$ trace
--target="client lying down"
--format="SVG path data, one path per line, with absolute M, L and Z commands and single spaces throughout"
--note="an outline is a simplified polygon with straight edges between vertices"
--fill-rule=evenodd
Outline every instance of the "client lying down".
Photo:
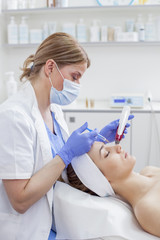
M 133 168 L 136 162 L 135 157 L 129 155 L 122 149 L 120 145 L 112 146 L 108 146 L 100 142 L 95 142 L 92 147 L 88 154 L 82 155 L 82 157 L 73 160 L 71 164 L 67 167 L 67 175 L 69 184 L 73 187 L 88 193 L 104 197 L 104 196 L 116 194 L 120 196 L 129 203 L 132 207 L 135 215 L 139 223 L 143 229 L 147 232 L 156 236 L 160 237 L 160 168 L 150 166 L 146 167 L 139 173 L 134 172 Z M 89 173 L 93 168 L 95 172 L 97 171 L 101 173 L 102 176 L 105 180 L 104 184 L 98 185 L 99 182 L 98 177 L 91 179 L 89 178 L 94 175 Z M 89 182 L 92 181 L 92 184 Z

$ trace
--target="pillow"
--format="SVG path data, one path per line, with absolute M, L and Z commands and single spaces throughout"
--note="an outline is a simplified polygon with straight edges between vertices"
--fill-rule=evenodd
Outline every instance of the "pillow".
M 55 183 L 54 194 L 54 215 L 57 234 L 55 239 L 89 239 L 102 238 L 106 240 L 112 239 L 143 240 L 141 239 L 150 240 L 158 240 L 159 238 L 152 235 L 144 231 L 143 230 L 138 223 L 134 215 L 131 207 L 125 202 L 115 197 L 99 197 L 90 195 L 74 188 L 65 183 L 59 182 Z

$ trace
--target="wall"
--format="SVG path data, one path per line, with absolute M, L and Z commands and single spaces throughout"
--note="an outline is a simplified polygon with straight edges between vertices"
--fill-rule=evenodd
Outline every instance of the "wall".
M 111 47 L 113 46 L 108 46 L 104 48 L 94 48 L 94 52 L 92 48 L 86 48 L 92 62 L 92 64 L 90 68 L 84 77 L 83 82 L 83 90 L 82 94 L 93 98 L 96 94 L 96 98 L 107 98 L 113 93 L 144 93 L 150 89 L 154 99 L 160 100 L 160 66 L 159 68 L 160 60 L 160 48 L 153 46 L 134 46 L 130 47 L 126 46 L 120 47 L 122 46 Z M 90 91 L 87 90 L 90 89 Z
M 160 100 L 160 96 L 159 92 L 160 86 L 160 69 L 159 65 L 160 61 L 160 47 L 155 45 L 122 45 L 109 45 L 100 46 L 96 45 L 90 46 L 84 46 L 91 60 L 91 67 L 86 72 L 81 82 L 83 86 L 81 91 L 80 98 L 108 99 L 112 93 L 144 93 L 148 90 L 152 91 L 153 99 Z M 42 27 L 45 18 L 46 21 L 52 20 L 56 20 L 60 27 L 63 22 L 63 18 L 67 21 L 72 21 L 77 22 L 82 15 L 89 28 L 94 16 L 96 16 L 96 19 L 101 19 L 102 23 L 110 25 L 112 24 L 117 25 L 121 22 L 124 28 L 125 19 L 131 17 L 136 18 L 137 15 L 142 9 L 131 10 L 127 9 L 122 11 L 120 10 L 110 9 L 106 11 L 93 10 L 89 11 L 84 9 L 78 10 L 68 12 L 64 10 L 60 11 L 55 11 L 53 15 L 52 13 L 36 13 L 34 15 L 27 13 L 29 26 L 33 28 L 36 26 Z M 20 48 L 12 48 L 5 45 L 7 38 L 7 32 L 6 23 L 8 23 L 10 15 L 2 15 L 0 21 L 3 21 L 1 31 L 2 39 L 1 56 L 1 62 L 0 101 L 4 100 L 5 96 L 5 87 L 4 83 L 6 79 L 4 73 L 7 71 L 15 71 L 15 75 L 18 82 L 20 73 L 19 69 L 22 65 L 26 57 L 36 51 L 36 47 Z M 155 16 L 159 15 L 159 9 L 148 9 L 143 11 L 145 19 L 148 13 L 154 11 Z M 96 1 L 90 0 L 86 5 L 96 4 Z M 74 4 L 80 1 L 70 0 L 70 5 Z M 20 23 L 20 15 L 16 14 L 17 20 Z M 83 6 L 87 1 L 81 1 Z M 3 55 L 3 62 L 2 60 Z

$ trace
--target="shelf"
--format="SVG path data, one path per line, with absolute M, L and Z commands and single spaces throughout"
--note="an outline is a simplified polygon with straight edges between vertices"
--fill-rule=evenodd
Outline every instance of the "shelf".
M 147 46 L 160 46 L 160 41 L 156 41 L 152 42 L 86 42 L 80 43 L 81 45 L 85 47 L 85 46 L 88 47 L 103 47 L 107 46 L 105 47 L 112 46 L 142 46 L 140 47 Z M 4 44 L 4 47 L 11 48 L 35 48 L 39 46 L 39 44 Z
M 136 10 L 141 9 L 152 10 L 152 7 L 155 11 L 155 9 L 160 8 L 160 4 L 158 5 L 131 5 L 133 6 L 127 5 L 109 6 L 88 6 L 70 7 L 56 7 L 48 8 L 46 7 L 42 8 L 26 9 L 21 9 L 9 10 L 3 9 L 2 12 L 4 14 L 13 14 L 30 13 L 37 13 L 48 12 L 46 13 L 53 11 L 73 11 L 77 10 L 80 11 L 80 10 L 85 11 L 103 10 Z

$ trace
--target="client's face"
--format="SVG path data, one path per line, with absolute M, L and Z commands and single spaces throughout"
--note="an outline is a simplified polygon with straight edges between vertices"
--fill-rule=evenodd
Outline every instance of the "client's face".
M 135 164 L 135 157 L 131 156 L 124 151 L 121 147 L 120 145 L 112 146 L 108 146 L 101 142 L 94 142 L 91 149 L 88 153 L 88 154 L 93 161 L 100 170 L 109 181 L 113 181 L 119 179 L 124 178 L 130 174 Z

